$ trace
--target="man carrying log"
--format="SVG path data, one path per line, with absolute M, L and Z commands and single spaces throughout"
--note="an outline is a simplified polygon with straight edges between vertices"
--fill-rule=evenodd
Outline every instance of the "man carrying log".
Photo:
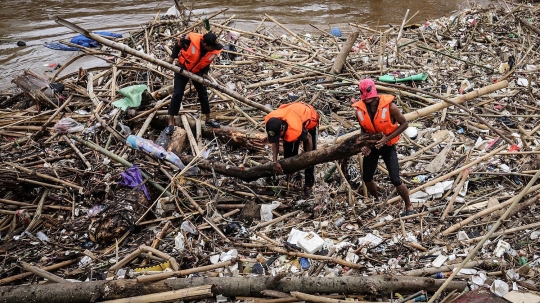
M 293 156 L 298 155 L 299 145 L 302 141 L 304 151 L 311 151 L 316 149 L 317 137 L 317 132 L 320 118 L 313 106 L 302 102 L 296 102 L 282 105 L 277 109 L 271 112 L 265 117 L 265 123 L 268 140 L 272 145 L 272 157 L 274 165 L 274 170 L 276 173 L 283 174 L 283 170 L 279 162 L 277 162 L 280 138 L 283 138 L 284 158 L 288 158 Z M 314 166 L 305 169 L 305 179 L 303 191 L 306 196 L 312 195 L 311 194 L 315 179 Z
M 210 32 L 204 35 L 192 32 L 184 36 L 179 37 L 178 41 L 174 47 L 171 56 L 167 61 L 172 64 L 175 59 L 178 59 L 178 64 L 182 69 L 203 77 L 208 74 L 210 65 L 221 52 L 223 48 L 222 44 L 217 43 L 217 38 L 215 34 Z M 175 73 L 174 80 L 174 90 L 168 111 L 169 119 L 166 133 L 171 136 L 174 131 L 174 116 L 178 114 L 183 97 L 185 87 L 190 79 L 178 73 Z M 206 116 L 205 125 L 214 128 L 219 128 L 220 124 L 210 119 L 210 108 L 207 90 L 203 84 L 193 81 L 192 82 L 197 92 L 202 114 Z
M 359 83 L 359 87 L 361 95 L 361 100 L 351 105 L 356 109 L 356 115 L 363 132 L 372 133 L 382 133 L 383 137 L 377 142 L 373 148 L 363 147 L 361 151 L 364 156 L 363 163 L 363 179 L 370 194 L 377 199 L 379 198 L 376 185 L 373 180 L 373 176 L 377 167 L 379 157 L 382 157 L 387 167 L 391 182 L 395 186 L 398 193 L 405 203 L 405 211 L 401 213 L 401 216 L 411 215 L 415 213 L 409 198 L 409 192 L 405 184 L 401 182 L 399 174 L 399 166 L 395 144 L 398 142 L 400 135 L 408 126 L 408 122 L 399 109 L 394 103 L 394 96 L 388 95 L 378 95 L 376 90 L 375 83 L 370 79 L 364 79 Z

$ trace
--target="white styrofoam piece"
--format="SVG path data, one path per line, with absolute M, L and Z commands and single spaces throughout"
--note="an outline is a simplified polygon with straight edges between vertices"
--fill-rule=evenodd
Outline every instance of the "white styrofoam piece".
M 322 248 L 324 244 L 324 240 L 315 233 L 313 232 L 309 232 L 308 234 L 303 237 L 299 238 L 297 243 L 298 247 L 299 247 L 307 253 L 312 254 L 316 253 L 318 251 Z

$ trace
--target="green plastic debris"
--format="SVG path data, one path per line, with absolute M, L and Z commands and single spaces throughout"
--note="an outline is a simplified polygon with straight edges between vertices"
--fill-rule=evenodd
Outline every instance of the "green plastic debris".
M 403 78 L 399 78 L 391 75 L 384 75 L 379 77 L 378 80 L 382 82 L 393 83 L 405 82 L 410 81 L 424 81 L 427 79 L 428 75 L 427 73 L 422 73 L 418 74 Z
M 142 98 L 142 93 L 149 88 L 145 85 L 135 85 L 131 86 L 125 87 L 119 90 L 119 91 L 125 98 L 119 100 L 112 103 L 115 107 L 118 107 L 125 111 L 129 107 L 136 108 L 140 106 Z
M 206 17 L 203 21 L 205 29 L 208 31 L 210 31 L 210 23 L 208 19 Z

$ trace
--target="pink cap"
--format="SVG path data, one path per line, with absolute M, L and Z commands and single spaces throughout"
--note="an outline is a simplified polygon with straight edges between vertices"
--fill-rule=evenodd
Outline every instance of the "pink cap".
M 359 85 L 359 89 L 361 93 L 361 99 L 364 100 L 375 97 L 377 97 L 377 92 L 374 81 L 370 79 L 364 79 L 360 81 Z

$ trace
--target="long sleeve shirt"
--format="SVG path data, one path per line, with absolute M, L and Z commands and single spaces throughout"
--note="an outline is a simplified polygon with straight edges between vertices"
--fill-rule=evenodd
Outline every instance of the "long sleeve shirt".
M 170 57 L 173 59 L 177 59 L 181 51 L 181 48 L 179 44 L 177 43 L 175 43 Z M 201 70 L 200 74 L 208 74 L 210 69 L 210 66 L 206 66 Z M 205 56 L 207 52 L 207 50 L 202 47 L 201 48 L 201 58 Z

